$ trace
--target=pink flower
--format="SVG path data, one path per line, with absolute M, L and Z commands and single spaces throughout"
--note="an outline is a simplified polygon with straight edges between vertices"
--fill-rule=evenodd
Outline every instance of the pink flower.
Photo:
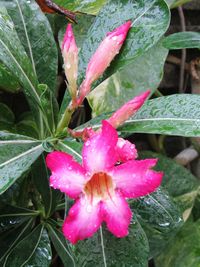
M 138 96 L 134 97 L 134 98 L 126 103 L 120 108 L 108 119 L 107 120 L 114 128 L 118 128 L 121 125 L 128 119 L 136 113 L 139 108 L 143 105 L 145 101 L 148 97 L 150 93 L 150 90 L 148 90 Z
M 66 238 L 74 244 L 78 241 L 92 236 L 99 228 L 102 222 L 106 222 L 108 230 L 118 237 L 125 237 L 128 233 L 128 227 L 131 221 L 132 213 L 125 198 L 135 198 L 143 196 L 152 192 L 160 185 L 163 174 L 150 169 L 156 165 L 157 159 L 135 160 L 137 152 L 133 144 L 118 137 L 117 132 L 107 121 L 102 121 L 102 131 L 91 136 L 84 144 L 82 152 L 83 160 L 82 165 L 74 161 L 72 156 L 63 152 L 56 151 L 49 154 L 46 159 L 47 166 L 51 170 L 52 174 L 50 178 L 50 186 L 56 189 L 59 189 L 71 198 L 75 199 L 75 203 L 71 208 L 63 226 L 63 232 Z
M 73 100 L 75 100 L 77 91 L 77 84 L 76 84 L 78 72 L 78 49 L 76 44 L 75 39 L 72 28 L 72 25 L 68 23 L 62 44 L 62 53 L 64 61 L 64 66 L 66 78 L 67 78 L 68 86 L 72 99 Z
M 131 21 L 128 21 L 114 30 L 114 31 L 108 33 L 104 40 L 103 40 L 90 60 L 86 71 L 86 77 L 82 84 L 80 88 L 80 95 L 78 100 L 78 104 L 81 104 L 86 95 L 90 92 L 91 84 L 99 78 L 104 72 L 114 58 L 119 52 L 123 44 L 129 30 L 131 26 Z

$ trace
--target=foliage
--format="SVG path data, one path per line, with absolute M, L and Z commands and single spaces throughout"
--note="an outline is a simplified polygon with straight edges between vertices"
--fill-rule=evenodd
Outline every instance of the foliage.
M 58 254 L 64 266 L 104 266 L 106 261 L 108 266 L 147 267 L 149 258 L 154 257 L 157 267 L 180 266 L 194 267 L 199 265 L 199 241 L 200 235 L 199 220 L 194 221 L 191 215 L 195 200 L 198 194 L 199 184 L 191 172 L 160 153 L 142 152 L 139 157 L 159 158 L 157 169 L 164 172 L 162 187 L 154 193 L 130 202 L 134 215 L 129 230 L 129 235 L 122 240 L 111 235 L 105 227 L 91 238 L 73 246 L 66 241 L 60 230 L 64 214 L 72 203 L 59 192 L 49 187 L 49 172 L 45 164 L 46 155 L 55 149 L 72 154 L 77 161 L 81 162 L 82 142 L 70 136 L 66 129 L 68 125 L 60 131 L 59 126 L 70 100 L 68 90 L 62 100 L 58 95 L 57 73 L 62 65 L 58 41 L 61 42 L 67 21 L 58 15 L 54 15 L 49 19 L 40 9 L 35 1 L 15 0 L 4 0 L 0 8 L 0 90 L 15 93 L 22 91 L 29 106 L 28 110 L 22 114 L 17 114 L 2 100 L 0 104 L 0 252 L 0 266 L 39 266 L 48 267 Z M 84 12 L 77 14 L 78 22 L 74 29 L 79 49 L 79 74 L 78 83 L 81 84 L 89 60 L 106 33 L 128 20 L 134 23 L 120 52 L 100 79 L 96 82 L 87 97 L 93 118 L 87 123 L 82 109 L 77 111 L 71 119 L 72 126 L 79 130 L 91 125 L 95 129 L 99 128 L 102 119 L 107 118 L 110 114 L 136 95 L 149 89 L 154 98 L 146 102 L 142 108 L 118 129 L 121 135 L 126 136 L 136 133 L 191 137 L 200 137 L 200 95 L 180 94 L 157 97 L 157 88 L 162 78 L 164 64 L 170 49 L 200 48 L 200 34 L 193 32 L 180 32 L 164 37 L 170 22 L 170 14 L 169 5 L 176 6 L 186 1 L 142 0 L 109 0 L 71 1 L 55 0 L 57 4 L 74 11 Z M 52 26 L 57 20 L 57 27 Z

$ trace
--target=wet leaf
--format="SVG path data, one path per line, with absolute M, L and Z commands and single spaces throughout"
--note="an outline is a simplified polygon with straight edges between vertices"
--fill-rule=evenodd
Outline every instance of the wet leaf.
M 83 12 L 85 13 L 92 14 L 94 15 L 98 13 L 101 8 L 107 1 L 108 0 L 80 0 L 76 1 L 66 0 L 55 0 L 55 4 L 56 3 L 70 10 Z
M 150 89 L 153 93 L 157 88 L 162 78 L 164 63 L 169 50 L 163 48 L 161 43 L 154 46 L 144 54 L 136 58 L 133 63 L 131 63 L 122 70 L 117 72 L 97 86 L 88 96 L 87 98 L 93 111 L 93 116 L 97 116 L 102 114 L 102 113 L 114 111 L 124 104 L 124 103 L 148 89 Z
M 32 165 L 31 170 L 32 178 L 35 184 L 37 189 L 41 195 L 43 204 L 44 206 L 45 213 L 45 217 L 48 218 L 52 213 L 55 209 L 57 203 L 56 198 L 56 193 L 57 191 L 51 189 L 49 185 L 49 179 L 50 175 L 48 171 L 46 166 L 45 159 L 44 155 L 41 155 L 36 162 Z
M 188 137 L 193 137 L 200 136 L 200 96 L 188 94 L 182 95 L 174 95 L 162 97 L 147 101 L 140 110 L 121 127 L 118 129 L 122 132 L 131 133 L 151 133 L 169 135 L 178 135 Z
M 143 228 L 148 238 L 151 250 L 151 255 L 155 255 L 163 249 L 166 245 L 175 235 L 182 225 L 183 223 L 181 215 L 179 208 L 173 201 L 168 194 L 160 188 L 157 191 L 149 195 L 140 198 L 134 201 L 130 199 L 131 206 Z
M 76 265 L 73 257 L 71 248 L 70 247 L 62 233 L 58 230 L 50 225 L 48 225 L 49 233 L 49 235 L 54 246 L 64 265 L 64 267 L 73 266 L 71 267 L 76 267 Z
M 0 89 L 8 92 L 15 93 L 19 91 L 20 90 L 20 86 L 17 79 L 13 77 L 12 73 L 2 64 L 0 62 Z
M 51 249 L 48 236 L 46 231 L 42 225 L 38 225 L 33 231 L 17 244 L 14 249 L 11 250 L 11 251 L 6 258 L 4 265 L 6 267 L 26 266 L 41 266 L 48 267 L 50 263 L 51 259 Z
M 105 229 L 103 231 L 103 237 L 105 256 L 108 267 L 121 267 L 123 264 L 123 267 L 148 267 L 148 257 L 149 251 L 148 242 L 145 234 L 140 225 L 134 216 L 132 223 L 129 227 L 129 235 L 124 238 L 117 238 Z M 77 266 L 98 267 L 104 266 L 100 233 L 98 231 L 93 237 L 88 239 L 84 241 L 80 241 L 77 245 L 72 248 L 74 252 Z
M 43 151 L 42 145 L 39 141 L 22 136 L 1 132 L 0 133 L 0 189 L 0 194 L 6 191 L 16 180 L 18 178 L 29 169 L 32 164 L 39 156 Z
M 76 160 L 77 161 L 81 163 L 82 161 L 82 157 L 81 153 L 82 147 L 82 143 L 78 142 L 73 139 L 66 139 L 62 141 L 59 141 L 58 145 L 56 147 L 57 149 L 65 152 L 73 156 Z
M 43 13 L 38 6 L 35 1 L 32 0 L 28 2 L 25 0 L 6 0 L 4 3 L 7 8 L 8 12 L 12 19 L 14 23 L 16 31 L 25 50 L 30 59 L 33 69 L 33 70 L 37 76 L 40 83 L 47 84 L 50 89 L 54 92 L 56 88 L 57 68 L 57 64 L 58 58 L 56 45 L 50 25 L 47 18 Z
M 167 4 L 162 0 L 149 0 L 145 1 L 141 0 L 137 1 L 119 0 L 110 0 L 103 7 L 95 19 L 95 20 L 91 27 L 89 28 L 88 33 L 81 49 L 79 56 L 80 61 L 79 68 L 80 79 L 83 79 L 88 62 L 91 57 L 105 36 L 107 32 L 110 32 L 123 23 L 128 20 L 132 20 L 132 26 L 130 30 L 124 46 L 117 57 L 113 62 L 104 76 L 104 79 L 115 72 L 125 67 L 126 65 L 131 63 L 137 57 L 141 55 L 156 43 L 165 32 L 167 30 L 169 23 L 169 12 Z
M 200 242 L 199 244 L 200 236 L 200 221 L 193 222 L 192 221 L 188 222 L 187 222 L 178 234 L 168 246 L 162 253 L 160 256 L 155 259 L 156 263 L 156 267 L 167 267 L 171 266 L 176 267 L 199 267 L 200 251 Z
M 200 48 L 200 33 L 196 32 L 191 32 L 187 31 L 189 32 L 180 32 L 172 34 L 166 37 L 163 41 L 163 46 L 171 50 L 176 49 L 195 48 Z

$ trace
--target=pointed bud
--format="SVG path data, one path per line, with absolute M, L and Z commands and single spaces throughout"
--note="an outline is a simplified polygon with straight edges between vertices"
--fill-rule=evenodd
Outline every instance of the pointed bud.
M 69 90 L 73 101 L 74 99 L 75 101 L 77 90 L 77 85 L 76 80 L 77 82 L 78 68 L 78 49 L 76 44 L 75 39 L 72 28 L 72 24 L 68 24 L 64 37 L 62 45 L 62 53 L 64 61 L 64 66 L 65 74 L 67 79 Z
M 118 54 L 126 38 L 128 32 L 131 26 L 131 21 L 128 21 L 111 32 L 109 32 L 100 45 L 90 60 L 86 71 L 86 77 L 81 86 L 80 91 L 80 96 L 78 100 L 79 105 L 80 104 L 88 93 L 89 93 L 91 86 L 91 84 L 95 81 L 102 75 L 116 55 Z
M 129 101 L 120 108 L 108 119 L 107 120 L 114 128 L 118 128 L 121 125 L 128 119 L 136 113 L 139 108 L 143 105 L 145 101 L 148 97 L 150 93 L 150 90 L 149 90 L 145 92 L 136 97 Z

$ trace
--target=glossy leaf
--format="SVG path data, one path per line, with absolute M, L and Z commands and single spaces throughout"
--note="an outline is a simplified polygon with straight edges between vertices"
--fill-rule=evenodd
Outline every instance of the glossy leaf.
M 37 76 L 40 83 L 47 84 L 52 91 L 55 91 L 57 71 L 57 62 L 58 60 L 56 43 L 55 43 L 52 31 L 48 20 L 44 14 L 40 9 L 37 4 L 33 1 L 28 2 L 24 0 L 6 0 L 6 5 L 8 12 L 12 19 L 14 23 L 16 31 L 24 47 L 26 52 L 30 59 L 33 69 Z
M 128 20 L 132 20 L 132 26 L 130 30 L 125 44 L 117 57 L 113 62 L 104 77 L 104 79 L 118 70 L 123 68 L 128 64 L 129 64 L 138 56 L 142 54 L 155 44 L 168 28 L 169 22 L 169 12 L 167 4 L 162 0 L 145 0 L 147 1 L 140 0 L 136 1 L 120 0 L 110 0 L 103 7 L 97 16 L 93 24 L 89 29 L 84 43 L 80 52 L 80 63 L 79 65 L 80 79 L 84 78 L 86 67 L 91 57 L 107 33 L 111 31 L 123 23 Z
M 200 33 L 196 32 L 191 32 L 187 31 L 189 32 L 180 32 L 172 34 L 166 37 L 163 41 L 163 46 L 170 50 L 175 49 L 195 48 L 200 48 Z
M 1 233 L 0 240 L 0 263 L 2 267 L 3 265 L 3 263 L 6 257 L 6 256 L 14 246 L 21 241 L 24 237 L 30 233 L 32 224 L 32 219 L 28 219 L 30 220 L 26 220 L 26 222 L 20 224 L 16 227 L 13 227 L 3 233 Z
M 72 251 L 65 238 L 61 232 L 55 228 L 54 228 L 50 225 L 48 225 L 49 233 L 49 235 L 54 246 L 56 250 L 64 265 L 64 267 L 68 267 L 68 266 L 72 267 L 76 267 L 76 265 L 75 261 L 73 257 Z
M 200 236 L 200 222 L 198 221 L 194 223 L 193 221 L 186 223 L 184 226 L 173 241 L 169 245 L 156 260 L 156 267 L 167 267 L 171 266 L 176 267 L 199 267 L 200 249 L 200 242 L 199 244 Z
M 93 116 L 97 116 L 103 113 L 113 111 L 117 109 L 129 100 L 143 92 L 149 89 L 153 92 L 156 90 L 162 78 L 164 63 L 169 50 L 163 48 L 161 43 L 154 46 L 150 49 L 143 55 L 136 58 L 133 63 L 131 63 L 122 70 L 117 72 L 97 86 L 88 96 L 87 98 L 93 111 Z
M 50 176 L 46 166 L 44 155 L 41 155 L 36 162 L 32 165 L 31 170 L 32 178 L 35 184 L 37 189 L 41 195 L 43 204 L 44 206 L 45 213 L 45 217 L 47 217 L 48 218 L 55 209 L 56 203 L 57 205 L 55 197 L 56 195 L 56 191 L 51 189 L 49 185 L 49 178 Z
M 151 255 L 155 255 L 163 249 L 170 240 L 175 235 L 182 225 L 182 219 L 181 214 L 179 208 L 173 201 L 167 193 L 160 188 L 157 191 L 151 194 L 144 197 L 140 198 L 135 201 L 130 200 L 132 208 L 139 220 L 148 238 L 151 250 Z
M 42 113 L 40 109 L 41 107 L 39 94 L 37 90 L 37 86 L 38 82 L 32 66 L 19 39 L 17 34 L 13 23 L 5 8 L 1 7 L 0 8 L 0 60 L 8 69 L 11 72 L 15 79 L 17 79 L 22 86 L 25 94 L 38 124 L 40 131 L 41 135 L 43 135 L 43 122 Z
M 177 135 L 189 137 L 193 137 L 200 136 L 200 95 L 182 94 L 184 95 L 173 95 L 165 97 L 162 97 L 147 101 L 141 109 L 137 112 L 135 116 L 131 118 L 119 129 L 121 132 L 140 133 L 152 133 L 170 135 Z
M 98 13 L 101 7 L 105 4 L 107 0 L 80 0 L 76 1 L 66 0 L 55 0 L 55 4 L 56 3 L 70 10 L 83 12 L 88 14 L 92 14 L 94 15 Z
M 1 233 L 6 232 L 6 231 L 17 227 L 26 221 L 35 216 L 39 214 L 38 213 L 29 209 L 21 208 L 8 205 L 4 205 L 4 206 L 0 208 L 0 231 Z
M 13 77 L 13 76 L 8 69 L 4 65 L 0 63 L 0 89 L 9 92 L 14 93 L 19 91 L 20 90 L 20 86 L 17 79 Z
M 14 123 L 15 117 L 12 111 L 8 106 L 3 103 L 0 103 L 0 112 L 1 110 L 0 117 L 0 121 L 2 122 L 6 122 L 12 124 Z
M 0 55 L 0 59 L 11 72 L 13 75 L 19 79 L 19 81 L 23 86 L 26 94 L 31 97 L 36 103 L 40 103 L 39 95 L 37 91 L 36 92 L 37 79 L 35 75 L 31 64 L 24 50 L 23 46 L 22 46 L 15 30 L 14 25 L 11 19 L 7 13 L 6 9 L 1 7 L 0 10 L 0 48 L 1 52 Z
M 82 157 L 81 153 L 82 147 L 82 143 L 78 142 L 73 139 L 66 139 L 62 141 L 59 141 L 58 146 L 57 144 L 56 149 L 63 151 L 73 156 L 76 160 L 77 161 L 81 163 L 82 161 Z
M 40 84 L 38 87 L 41 92 L 41 96 L 40 97 L 42 109 L 44 110 L 45 116 L 47 119 L 47 123 L 49 127 L 49 131 L 50 133 L 54 133 L 56 128 L 58 115 L 59 108 L 58 105 L 55 95 L 50 90 L 46 84 Z M 48 132 L 47 135 L 48 137 Z
M 178 164 L 173 160 L 167 157 L 160 154 L 149 151 L 144 151 L 140 153 L 140 158 L 159 158 L 158 162 L 156 165 L 155 170 L 162 171 L 164 174 L 162 181 L 162 185 L 173 198 L 182 211 L 183 220 L 187 220 L 191 212 L 196 197 L 198 192 L 199 185 L 200 185 L 196 177 L 189 171 L 184 167 Z
M 148 255 L 149 251 L 147 238 L 136 218 L 134 217 L 132 222 L 129 228 L 129 235 L 124 238 L 117 238 L 110 233 L 106 230 L 103 230 L 103 239 L 105 255 L 107 266 L 112 267 L 121 267 L 122 265 L 125 267 L 148 267 Z M 84 241 L 80 241 L 74 248 L 74 252 L 77 266 L 84 266 L 93 267 L 91 266 L 100 267 L 105 266 L 104 264 L 102 252 L 101 237 L 99 232 L 92 237 Z
M 18 244 L 8 255 L 5 260 L 4 265 L 5 267 L 24 266 L 22 265 L 33 266 L 41 266 L 48 267 L 50 263 L 51 257 L 51 250 L 49 240 L 46 231 L 42 225 L 38 225 L 33 231 L 22 240 Z
M 43 151 L 42 144 L 38 141 L 22 136 L 16 135 L 8 134 L 0 131 L 0 178 L 1 176 L 0 183 L 0 194 L 7 190 L 16 180 L 18 178 L 25 172 L 29 169 L 32 164 L 39 156 Z M 11 136 L 14 139 L 9 140 Z

